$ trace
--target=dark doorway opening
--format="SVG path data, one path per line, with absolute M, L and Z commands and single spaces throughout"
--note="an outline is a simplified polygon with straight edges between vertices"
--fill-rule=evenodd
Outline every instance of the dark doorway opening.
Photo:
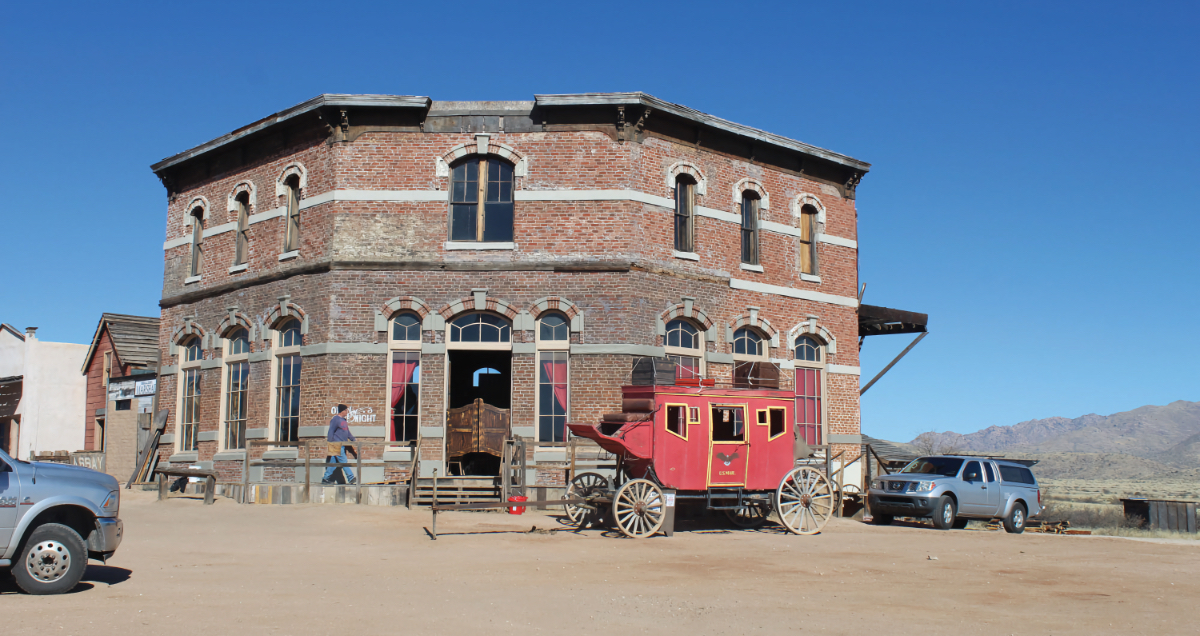
M 510 351 L 458 350 L 449 352 L 449 380 L 448 411 L 470 407 L 480 399 L 484 405 L 507 411 L 511 408 L 511 363 L 512 355 Z M 457 448 L 459 437 L 450 429 L 447 449 L 449 454 L 447 469 L 448 475 L 463 475 L 496 476 L 500 474 L 501 456 L 491 452 L 466 451 Z M 496 418 L 480 418 L 480 426 L 484 426 L 484 421 L 496 422 Z M 474 438 L 487 437 L 482 433 L 476 432 Z M 451 422 L 447 425 L 452 429 L 456 428 L 455 423 Z

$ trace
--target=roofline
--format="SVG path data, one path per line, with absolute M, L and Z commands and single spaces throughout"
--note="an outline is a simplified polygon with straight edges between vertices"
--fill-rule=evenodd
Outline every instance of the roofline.
M 5 329 L 11 332 L 15 336 L 24 342 L 25 336 L 21 333 L 14 327 L 7 323 L 0 323 L 0 329 Z
M 86 374 L 97 347 L 99 338 L 105 327 L 111 319 L 132 319 L 132 321 L 161 321 L 161 319 L 152 317 L 107 313 L 106 312 L 102 314 L 95 333 L 92 339 L 85 357 L 81 370 L 81 374 Z M 116 352 L 115 342 L 112 349 Z M 119 350 L 116 355 L 120 356 Z
M 197 156 L 229 144 L 296 117 L 323 107 L 341 107 L 358 106 L 392 108 L 413 108 L 428 109 L 432 101 L 429 97 L 367 94 L 362 95 L 342 94 L 323 94 L 302 103 L 264 118 L 244 127 L 151 165 L 151 170 L 157 173 Z
M 680 105 L 668 102 L 642 92 L 621 93 L 594 93 L 547 95 L 535 95 L 536 105 L 541 107 L 623 105 L 641 105 L 734 134 L 817 157 L 864 172 L 870 170 L 871 164 L 828 150 L 758 129 L 729 121 Z

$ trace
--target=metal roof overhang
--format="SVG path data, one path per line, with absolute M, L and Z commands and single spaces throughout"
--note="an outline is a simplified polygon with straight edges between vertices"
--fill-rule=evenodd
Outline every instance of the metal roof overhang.
M 877 306 L 863 304 L 859 306 L 859 336 L 886 335 L 912 333 L 923 333 L 927 332 L 928 314 L 919 313 Z

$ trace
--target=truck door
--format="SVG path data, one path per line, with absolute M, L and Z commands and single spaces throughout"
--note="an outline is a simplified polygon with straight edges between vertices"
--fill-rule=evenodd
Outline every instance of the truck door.
M 963 485 L 959 488 L 959 508 L 961 512 L 969 514 L 981 514 L 985 512 L 988 499 L 988 485 L 979 461 L 969 461 L 963 469 L 961 480 Z
M 17 512 L 20 500 L 20 485 L 18 477 L 14 471 L 14 467 L 8 462 L 6 457 L 0 456 L 0 546 L 8 546 L 17 521 Z
M 991 511 L 990 514 L 1000 515 L 1001 493 L 1001 485 L 998 478 L 998 471 L 990 461 L 982 462 L 987 482 L 987 498 L 984 512 Z

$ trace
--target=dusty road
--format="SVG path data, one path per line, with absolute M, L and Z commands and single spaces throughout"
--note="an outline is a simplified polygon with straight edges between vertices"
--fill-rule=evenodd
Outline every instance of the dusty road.
M 1200 633 L 1200 542 L 1171 545 L 1102 538 L 1043 536 L 901 527 L 879 528 L 835 519 L 821 536 L 790 536 L 772 527 L 757 531 L 692 531 L 641 541 L 604 536 L 600 531 L 528 533 L 529 527 L 562 528 L 552 516 L 452 513 L 439 516 L 440 539 L 433 543 L 421 528 L 429 524 L 429 513 L 363 506 L 239 506 L 224 498 L 207 508 L 188 498 L 156 503 L 150 493 L 136 492 L 122 502 L 127 538 L 108 566 L 92 565 L 76 592 L 55 598 L 20 595 L 9 578 L 0 576 L 2 634 L 339 634 L 372 633 L 433 634 L 713 634 L 850 633 L 863 634 Z

